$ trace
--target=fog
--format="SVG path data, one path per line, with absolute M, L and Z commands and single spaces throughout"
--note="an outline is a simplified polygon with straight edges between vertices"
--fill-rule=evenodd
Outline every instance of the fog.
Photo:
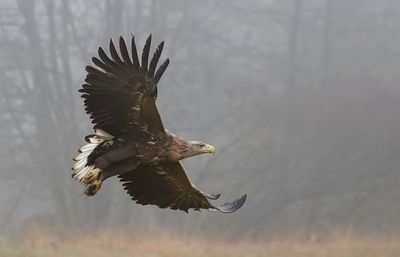
M 16 234 L 32 225 L 89 230 L 101 228 L 123 228 L 132 231 L 171 231 L 178 234 L 215 236 L 225 238 L 247 237 L 260 239 L 293 233 L 323 235 L 331 231 L 348 230 L 367 235 L 391 235 L 400 233 L 400 186 L 400 71 L 400 2 L 392 0 L 334 0 L 204 1 L 58 0 L 1 0 L 0 5 L 0 161 L 0 235 Z M 217 147 L 216 155 L 203 155 L 185 160 L 184 164 L 191 181 L 205 192 L 221 193 L 221 203 L 248 193 L 247 203 L 239 210 L 229 215 L 206 211 L 187 213 L 134 204 L 115 178 L 107 180 L 95 197 L 84 197 L 82 185 L 71 178 L 72 159 L 88 134 L 93 131 L 78 91 L 84 80 L 85 68 L 100 46 L 106 49 L 110 38 L 117 40 L 121 35 L 129 39 L 132 33 L 136 36 L 138 48 L 142 47 L 149 34 L 153 36 L 153 50 L 158 42 L 166 41 L 161 59 L 170 58 L 170 64 L 159 83 L 157 104 L 166 128 L 177 135 L 190 139 L 202 140 Z

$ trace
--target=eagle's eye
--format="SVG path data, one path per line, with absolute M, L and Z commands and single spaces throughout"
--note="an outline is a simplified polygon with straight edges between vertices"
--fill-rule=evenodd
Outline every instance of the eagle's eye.
M 203 147 L 207 144 L 203 143 L 200 143 L 199 146 L 201 147 Z

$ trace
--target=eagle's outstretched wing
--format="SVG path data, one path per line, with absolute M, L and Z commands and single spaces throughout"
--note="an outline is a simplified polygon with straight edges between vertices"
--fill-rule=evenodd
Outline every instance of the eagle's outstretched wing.
M 219 206 L 215 206 L 210 203 L 208 199 L 216 199 L 219 195 L 214 196 L 206 195 L 195 187 L 189 180 L 181 163 L 179 162 L 166 162 L 154 166 L 144 165 L 140 165 L 134 170 L 118 177 L 123 183 L 123 187 L 132 198 L 136 202 L 143 205 L 153 204 L 163 208 L 178 209 L 186 212 L 190 209 L 198 210 L 203 209 L 217 210 L 226 213 L 230 213 L 235 211 L 243 205 L 246 199 L 246 195 L 232 202 Z
M 116 135 L 127 129 L 135 127 L 145 130 L 154 134 L 164 133 L 163 125 L 159 114 L 155 104 L 155 100 L 157 96 L 157 83 L 166 69 L 169 63 L 168 58 L 156 71 L 156 67 L 162 51 L 164 43 L 159 44 L 152 58 L 148 64 L 151 41 L 151 34 L 146 41 L 142 54 L 141 63 L 140 65 L 135 43 L 133 36 L 131 43 L 132 58 L 130 58 L 124 39 L 120 36 L 119 45 L 121 55 L 118 54 L 116 49 L 112 40 L 110 38 L 110 50 L 111 58 L 107 56 L 101 46 L 98 50 L 99 59 L 93 56 L 92 61 L 98 67 L 86 66 L 87 75 L 84 84 L 80 90 L 84 99 L 85 109 L 90 116 L 95 129 L 101 129 L 113 135 Z

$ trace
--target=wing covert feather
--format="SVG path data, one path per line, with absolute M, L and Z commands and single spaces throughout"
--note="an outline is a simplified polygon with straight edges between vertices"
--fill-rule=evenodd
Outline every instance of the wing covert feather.
M 98 52 L 99 58 L 93 56 L 92 61 L 96 67 L 88 66 L 86 68 L 87 73 L 85 83 L 80 90 L 84 99 L 85 109 L 90 116 L 95 128 L 103 129 L 114 136 L 124 131 L 133 127 L 144 129 L 152 133 L 161 135 L 165 134 L 162 122 L 158 111 L 155 102 L 157 91 L 157 84 L 159 80 L 159 74 L 164 72 L 166 68 L 165 63 L 160 66 L 154 76 L 155 69 L 162 51 L 162 46 L 157 48 L 150 62 L 151 71 L 148 70 L 148 57 L 150 49 L 151 35 L 147 40 L 143 50 L 142 65 L 140 65 L 137 53 L 135 41 L 133 36 L 131 41 L 132 59 L 130 58 L 124 38 L 120 37 L 119 41 L 120 55 L 118 52 L 112 40 L 110 39 L 109 47 L 110 51 L 110 58 L 100 46 Z
M 143 205 L 156 205 L 161 208 L 169 208 L 175 210 L 181 210 L 186 212 L 190 209 L 198 210 L 203 209 L 217 210 L 226 213 L 234 212 L 242 206 L 246 199 L 246 195 L 236 200 L 221 206 L 216 206 L 210 203 L 209 199 L 216 199 L 220 195 L 212 196 L 205 194 L 196 188 L 190 181 L 186 174 L 185 170 L 180 162 L 166 162 L 154 166 L 146 165 L 140 165 L 134 170 L 128 173 L 119 176 L 124 188 L 134 201 Z

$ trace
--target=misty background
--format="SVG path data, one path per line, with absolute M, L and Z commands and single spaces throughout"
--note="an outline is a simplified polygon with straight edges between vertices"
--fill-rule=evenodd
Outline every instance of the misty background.
M 279 234 L 301 233 L 323 235 L 333 230 L 349 230 L 364 234 L 392 235 L 400 233 L 400 157 L 400 1 L 388 0 L 300 0 L 196 1 L 174 0 L 167 1 L 93 0 L 0 0 L 0 234 L 12 234 L 35 224 L 57 228 L 80 228 L 86 230 L 108 227 L 140 231 L 168 230 L 185 235 L 237 236 L 262 237 Z M 162 59 L 170 58 L 171 63 L 158 86 L 159 95 L 157 103 L 166 128 L 184 138 L 202 140 L 217 147 L 217 154 L 195 157 L 184 161 L 189 177 L 202 191 L 222 194 L 220 203 L 248 194 L 248 201 L 239 211 L 230 215 L 204 211 L 187 213 L 138 205 L 132 202 L 116 178 L 108 180 L 95 197 L 82 196 L 83 186 L 71 178 L 72 159 L 83 144 L 85 135 L 92 133 L 91 123 L 83 108 L 83 102 L 78 91 L 85 77 L 84 67 L 90 63 L 99 46 L 107 49 L 109 38 L 129 37 L 135 34 L 139 50 L 149 34 L 153 35 L 153 50 L 158 42 L 165 41 Z

